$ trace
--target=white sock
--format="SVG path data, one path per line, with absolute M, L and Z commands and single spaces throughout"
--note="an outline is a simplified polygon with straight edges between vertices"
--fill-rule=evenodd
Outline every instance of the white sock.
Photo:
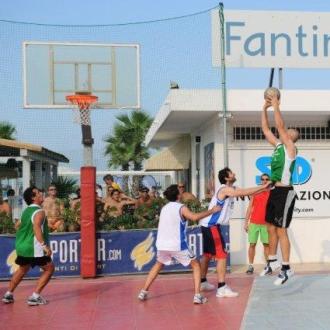
M 12 295 L 14 293 L 10 291 L 8 291 L 4 294 L 7 295 Z
M 276 260 L 277 260 L 277 256 L 275 255 L 269 255 L 268 258 L 269 261 Z
M 37 293 L 33 292 L 32 297 L 35 298 L 39 298 L 40 295 Z

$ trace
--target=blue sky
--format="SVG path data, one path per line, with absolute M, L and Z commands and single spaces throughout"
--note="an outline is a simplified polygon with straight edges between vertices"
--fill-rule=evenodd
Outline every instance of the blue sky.
M 37 26 L 18 24 L 0 23 L 0 105 L 1 120 L 7 120 L 16 125 L 18 132 L 18 139 L 41 145 L 63 154 L 71 159 L 70 167 L 79 168 L 82 161 L 82 152 L 80 126 L 73 124 L 71 110 L 22 110 L 22 65 L 21 44 L 23 40 L 74 41 L 81 42 L 86 41 L 112 43 L 139 43 L 141 47 L 141 89 L 142 108 L 152 115 L 156 114 L 168 92 L 170 80 L 177 81 L 182 88 L 218 88 L 220 79 L 219 70 L 211 67 L 211 50 L 210 17 L 209 12 L 193 17 L 149 24 L 142 24 L 123 26 L 82 28 Z M 96 0 L 92 1 L 62 0 L 53 1 L 43 0 L 14 0 L 0 2 L 0 19 L 51 24 L 117 24 L 159 19 L 190 14 L 214 7 L 219 3 L 207 0 L 199 1 L 194 0 L 168 1 L 114 1 Z M 330 11 L 330 3 L 326 1 L 255 1 L 232 0 L 223 2 L 226 9 L 277 10 L 312 11 Z M 284 88 L 297 88 L 328 89 L 330 85 L 328 70 L 284 70 Z M 93 115 L 93 133 L 95 140 L 94 153 L 98 169 L 103 170 L 106 165 L 103 155 L 104 144 L 103 139 L 110 132 L 116 117 L 120 113 L 117 109 L 107 111 L 96 111 Z M 264 88 L 268 82 L 269 70 L 263 69 L 231 69 L 227 71 L 228 88 Z

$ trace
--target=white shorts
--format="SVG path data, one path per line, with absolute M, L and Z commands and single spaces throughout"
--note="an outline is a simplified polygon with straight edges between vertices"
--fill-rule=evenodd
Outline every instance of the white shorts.
M 158 250 L 157 253 L 157 261 L 165 265 L 170 265 L 173 263 L 173 259 L 179 263 L 186 267 L 186 266 L 190 265 L 191 261 L 196 259 L 196 258 L 195 254 L 191 251 L 187 249 L 186 250 L 178 251 L 170 251 Z

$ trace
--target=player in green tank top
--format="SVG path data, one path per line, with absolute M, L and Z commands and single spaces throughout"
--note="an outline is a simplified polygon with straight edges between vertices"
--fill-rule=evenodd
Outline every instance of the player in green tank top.
M 294 169 L 296 159 L 289 158 L 285 145 L 280 142 L 276 147 L 273 153 L 271 163 L 271 182 L 280 182 L 285 185 L 292 185 L 292 176 Z
M 280 241 L 282 256 L 282 265 L 280 273 L 274 283 L 276 285 L 284 284 L 293 274 L 289 264 L 290 250 L 290 242 L 287 234 L 287 230 L 292 219 L 295 200 L 295 193 L 292 186 L 292 174 L 294 169 L 297 150 L 295 144 L 299 137 L 299 132 L 294 129 L 286 129 L 280 109 L 279 91 L 278 96 L 274 95 L 270 97 L 266 96 L 261 118 L 262 130 L 268 142 L 275 147 L 271 161 L 271 177 L 274 187 L 271 191 L 267 205 L 266 216 L 266 221 L 268 226 L 269 240 L 269 256 L 266 266 L 260 276 L 269 275 L 281 266 L 277 260 L 276 254 L 278 241 Z M 274 111 L 275 124 L 279 135 L 279 140 L 275 137 L 270 128 L 267 111 L 271 106 Z
M 31 221 L 38 212 L 43 212 L 40 206 L 36 204 L 30 204 L 24 211 L 21 217 L 21 222 L 18 230 L 16 234 L 16 242 L 15 246 L 17 255 L 24 257 L 44 257 L 44 251 L 42 245 L 38 241 L 35 234 L 33 227 L 33 221 Z M 41 226 L 43 237 L 43 241 L 48 245 L 48 226 L 46 220 L 45 216 Z
M 47 302 L 40 294 L 42 290 L 48 283 L 54 271 L 54 265 L 50 257 L 52 253 L 48 245 L 48 228 L 44 210 L 41 207 L 43 200 L 43 195 L 36 187 L 30 187 L 24 191 L 23 197 L 28 206 L 23 212 L 20 225 L 16 235 L 16 249 L 17 257 L 15 261 L 19 266 L 17 270 L 13 275 L 8 290 L 1 300 L 6 304 L 14 302 L 13 292 L 31 267 L 38 266 L 44 271 L 38 281 L 34 292 L 27 300 L 28 305 L 32 306 L 46 304 Z

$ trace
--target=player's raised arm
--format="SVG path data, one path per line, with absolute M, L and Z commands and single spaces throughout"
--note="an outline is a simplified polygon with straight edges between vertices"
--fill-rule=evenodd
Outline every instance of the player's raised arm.
M 275 96 L 270 97 L 271 104 L 274 110 L 274 114 L 275 124 L 277 129 L 279 133 L 280 139 L 287 149 L 289 157 L 294 159 L 296 151 L 294 143 L 292 139 L 288 133 L 288 131 L 285 126 L 285 123 L 282 116 L 280 109 L 280 103 L 279 99 Z
M 271 104 L 267 98 L 265 101 L 265 105 L 264 103 L 261 116 L 261 124 L 263 133 L 265 136 L 265 137 L 269 143 L 275 146 L 278 142 L 277 138 L 275 136 L 272 132 L 270 128 L 267 111 Z
M 272 182 L 268 182 L 268 183 L 256 187 L 244 188 L 226 187 L 222 189 L 219 193 L 219 199 L 222 200 L 228 196 L 231 197 L 237 197 L 253 195 L 253 194 L 266 190 L 271 183 Z
M 192 212 L 185 206 L 183 206 L 181 210 L 181 215 L 186 219 L 188 219 L 192 221 L 199 221 L 199 220 L 208 216 L 221 210 L 221 207 L 219 206 L 215 206 L 209 210 L 204 211 L 197 213 Z

